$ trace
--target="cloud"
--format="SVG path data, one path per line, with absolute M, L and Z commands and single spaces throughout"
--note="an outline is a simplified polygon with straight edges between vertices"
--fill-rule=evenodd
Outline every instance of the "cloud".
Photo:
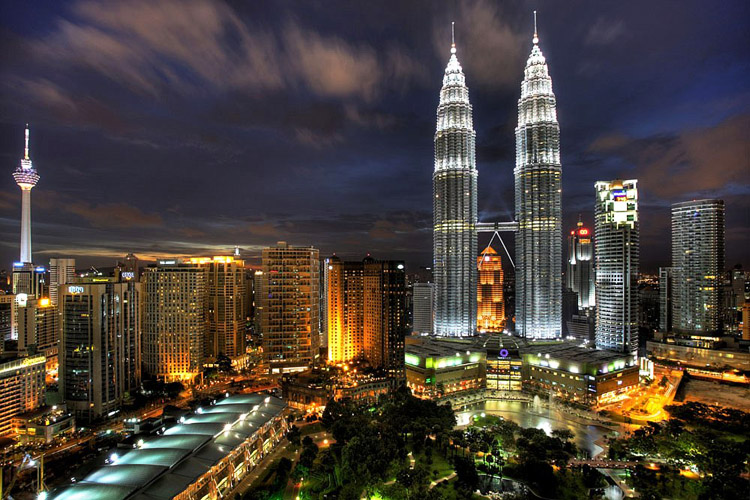
M 533 33 L 530 29 L 525 35 L 517 34 L 511 27 L 511 19 L 503 13 L 498 5 L 484 0 L 461 2 L 456 21 L 456 43 L 458 51 L 457 55 L 465 70 L 469 87 L 473 84 L 490 87 L 496 86 L 505 87 L 512 87 L 520 85 L 523 66 L 523 49 L 531 50 L 531 40 Z M 447 22 L 445 26 L 436 26 L 433 32 L 434 45 L 439 56 L 448 63 L 450 35 Z
M 599 18 L 590 28 L 586 37 L 586 43 L 594 45 L 607 45 L 616 41 L 624 35 L 626 31 L 624 23 L 621 20 L 613 21 L 607 18 Z
M 62 72 L 70 68 L 91 71 L 138 94 L 159 98 L 168 93 L 187 96 L 237 90 L 248 93 L 302 87 L 321 97 L 356 98 L 371 102 L 392 79 L 397 87 L 427 74 L 424 67 L 402 49 L 395 46 L 379 52 L 369 45 L 352 43 L 335 36 L 326 36 L 305 28 L 295 21 L 287 21 L 278 35 L 245 21 L 227 3 L 192 0 L 135 0 L 123 3 L 82 0 L 74 4 L 68 19 L 60 19 L 51 34 L 32 43 L 33 52 L 42 64 Z M 48 97 L 62 100 L 62 95 Z
M 163 221 L 161 215 L 150 213 L 152 214 L 145 213 L 138 208 L 124 203 L 114 203 L 94 205 L 83 202 L 78 202 L 63 206 L 66 210 L 83 218 L 89 222 L 92 226 L 100 228 L 109 228 L 114 229 L 126 227 L 157 227 L 162 225 Z
M 747 185 L 750 168 L 750 144 L 747 139 L 750 128 L 750 113 L 731 117 L 714 126 L 683 131 L 675 135 L 661 135 L 642 138 L 632 138 L 622 135 L 609 135 L 598 138 L 589 147 L 590 152 L 616 156 L 635 166 L 635 175 L 644 187 L 657 196 L 669 199 L 695 193 L 706 193 L 712 196 L 718 196 L 733 185 Z
M 280 234 L 278 230 L 273 223 L 262 223 L 260 224 L 254 224 L 247 227 L 247 231 L 254 236 L 277 236 Z
M 344 97 L 358 95 L 366 100 L 371 100 L 377 93 L 379 84 L 383 76 L 383 70 L 378 63 L 376 53 L 370 46 L 355 47 L 336 37 L 325 38 L 314 32 L 302 29 L 298 26 L 290 23 L 284 30 L 284 41 L 291 65 L 313 91 L 323 96 Z
M 137 92 L 156 96 L 170 89 L 186 94 L 198 91 L 203 83 L 221 89 L 245 86 L 255 89 L 280 87 L 282 83 L 281 71 L 274 63 L 274 47 L 270 36 L 259 30 L 251 31 L 226 4 L 215 2 L 165 0 L 157 3 L 144 0 L 135 0 L 126 4 L 83 1 L 76 3 L 72 11 L 73 20 L 60 20 L 54 33 L 35 44 L 36 52 L 50 64 L 76 66 L 90 69 Z

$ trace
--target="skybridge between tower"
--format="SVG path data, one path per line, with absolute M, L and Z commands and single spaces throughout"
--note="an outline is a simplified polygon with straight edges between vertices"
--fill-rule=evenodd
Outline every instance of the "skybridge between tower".
M 507 221 L 505 222 L 477 222 L 475 228 L 477 233 L 492 233 L 493 235 L 487 247 L 490 247 L 495 237 L 499 239 L 513 268 L 515 268 L 515 264 L 500 234 L 502 232 L 517 232 L 519 227 L 518 221 Z
M 511 232 L 517 232 L 519 225 L 517 221 L 509 221 L 505 222 L 479 222 L 475 225 L 477 233 Z

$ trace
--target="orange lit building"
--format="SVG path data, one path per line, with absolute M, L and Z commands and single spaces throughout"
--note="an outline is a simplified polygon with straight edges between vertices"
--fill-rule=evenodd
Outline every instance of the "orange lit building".
M 502 332 L 505 326 L 505 317 L 503 287 L 503 271 L 501 258 L 492 247 L 488 246 L 478 258 L 477 263 L 479 273 L 477 297 L 477 327 L 480 332 Z
M 334 363 L 356 359 L 366 359 L 372 366 L 385 368 L 392 376 L 403 376 L 403 361 L 404 339 L 406 331 L 405 278 L 404 263 L 399 261 L 377 261 L 369 257 L 359 262 L 343 262 L 335 256 L 329 259 L 327 279 L 328 360 Z
M 364 351 L 364 267 L 362 262 L 345 262 L 334 256 L 329 259 L 327 279 L 328 341 L 328 361 L 333 363 L 344 362 L 363 357 Z

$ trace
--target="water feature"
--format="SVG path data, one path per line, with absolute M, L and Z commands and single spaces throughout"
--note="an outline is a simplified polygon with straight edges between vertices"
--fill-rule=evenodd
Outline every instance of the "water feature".
M 557 407 L 550 405 L 542 405 L 539 397 L 535 396 L 531 402 L 523 401 L 490 400 L 468 406 L 463 410 L 456 411 L 456 417 L 459 425 L 468 425 L 475 414 L 484 412 L 492 415 L 496 415 L 515 422 L 525 428 L 532 427 L 544 430 L 548 434 L 557 429 L 567 429 L 573 432 L 575 445 L 587 452 L 591 458 L 603 450 L 596 442 L 601 440 L 613 431 L 603 426 L 593 424 L 587 425 L 578 418 L 572 415 L 570 409 L 563 407 Z

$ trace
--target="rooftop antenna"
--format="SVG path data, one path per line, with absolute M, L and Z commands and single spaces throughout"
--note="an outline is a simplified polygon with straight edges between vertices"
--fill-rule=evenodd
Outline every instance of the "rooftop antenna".
M 452 29 L 452 36 L 451 53 L 454 54 L 456 53 L 455 36 L 455 22 L 450 23 L 452 24 L 451 31 Z
M 534 19 L 534 32 L 533 43 L 537 45 L 539 41 L 537 27 L 537 11 L 535 10 L 533 11 Z
M 29 158 L 29 126 L 27 122 L 25 130 L 25 148 L 24 159 L 28 160 Z

